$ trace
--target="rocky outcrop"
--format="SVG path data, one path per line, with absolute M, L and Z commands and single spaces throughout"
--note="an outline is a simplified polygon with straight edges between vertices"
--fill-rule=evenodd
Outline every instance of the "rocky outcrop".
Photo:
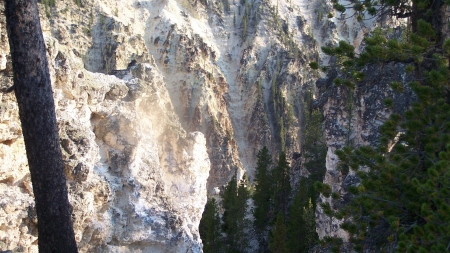
M 71 44 L 64 45 L 45 33 L 54 89 L 55 103 L 66 175 L 68 182 L 69 197 L 73 212 L 74 231 L 80 252 L 201 252 L 201 242 L 198 232 L 198 226 L 206 200 L 206 183 L 209 173 L 210 164 L 206 148 L 206 139 L 201 132 L 186 133 L 175 113 L 161 74 L 151 60 L 131 66 L 128 74 L 121 79 L 111 75 L 90 72 L 84 69 L 83 58 L 77 57 Z M 11 249 L 15 252 L 37 252 L 37 223 L 32 190 L 14 94 L 2 94 L 1 138 L 0 153 L 4 160 L 0 169 L 1 206 L 0 211 L 0 249 Z M 5 88 L 11 84 L 11 79 L 3 74 Z M 3 53 L 8 53 L 5 45 Z

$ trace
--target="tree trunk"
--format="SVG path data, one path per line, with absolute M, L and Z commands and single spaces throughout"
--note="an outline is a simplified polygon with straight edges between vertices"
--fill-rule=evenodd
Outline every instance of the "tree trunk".
M 40 252 L 77 252 L 72 223 L 62 159 L 53 97 L 44 41 L 41 29 L 36 0 L 5 0 L 5 11 L 14 76 L 14 89 L 18 104 L 23 133 L 35 199 L 38 219 L 38 244 Z

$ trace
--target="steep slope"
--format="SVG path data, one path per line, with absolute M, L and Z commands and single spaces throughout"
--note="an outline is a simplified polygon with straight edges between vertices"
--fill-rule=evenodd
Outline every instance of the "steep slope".
M 329 60 L 317 51 L 321 45 L 332 44 L 343 38 L 359 46 L 362 34 L 369 32 L 370 22 L 361 28 L 352 19 L 336 18 L 328 20 L 324 17 L 332 9 L 323 1 L 246 0 L 234 1 L 149 0 L 57 1 L 54 7 L 41 5 L 41 21 L 47 45 L 66 173 L 71 202 L 73 207 L 76 238 L 81 252 L 201 252 L 198 225 L 208 193 L 215 194 L 234 175 L 241 177 L 245 171 L 252 180 L 258 149 L 268 145 L 274 159 L 282 149 L 297 164 L 301 164 L 301 136 L 303 124 L 303 97 L 306 87 L 315 90 L 315 82 L 319 76 L 307 67 L 308 61 L 320 59 L 325 63 Z M 9 249 L 20 252 L 37 252 L 36 220 L 31 186 L 14 94 L 0 93 L 2 102 L 0 118 L 0 152 L 3 162 L 0 168 L 0 250 Z M 4 17 L 0 16 L 1 30 L 0 54 L 1 88 L 11 86 L 11 69 Z M 337 138 L 326 123 L 341 116 L 346 112 L 331 113 L 333 107 L 341 107 L 342 100 L 336 101 L 331 94 L 323 104 L 330 158 Z M 336 88 L 319 87 L 319 93 L 334 94 Z M 333 165 L 328 161 L 328 171 L 334 171 Z M 331 232 L 321 228 L 321 235 Z
M 49 29 L 45 33 L 50 65 L 66 175 L 68 179 L 69 198 L 73 209 L 73 219 L 77 242 L 81 252 L 91 252 L 95 251 L 114 252 L 142 251 L 147 252 L 201 252 L 201 241 L 198 234 L 198 225 L 206 200 L 206 182 L 210 166 L 203 134 L 197 132 L 185 133 L 175 113 L 161 74 L 150 58 L 146 63 L 138 63 L 124 71 L 116 71 L 117 76 L 85 71 L 82 57 L 77 56 L 84 48 L 81 40 L 67 41 L 65 45 L 60 43 L 50 35 Z M 10 249 L 16 252 L 37 252 L 36 224 L 32 188 L 27 170 L 26 159 L 17 112 L 17 106 L 13 94 L 2 94 L 2 156 L 4 160 L 0 175 L 2 194 L 0 216 L 0 227 L 1 249 Z M 10 70 L 5 67 L 3 77 L 5 86 L 11 85 Z M 59 33 L 85 37 L 81 34 L 72 33 L 60 27 Z M 3 52 L 7 56 L 7 45 L 4 39 Z

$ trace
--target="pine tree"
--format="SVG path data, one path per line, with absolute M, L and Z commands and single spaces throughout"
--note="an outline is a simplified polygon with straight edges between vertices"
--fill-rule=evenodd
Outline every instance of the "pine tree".
M 202 215 L 202 218 L 200 222 L 199 230 L 200 234 L 203 244 L 203 252 L 208 253 L 217 253 L 222 252 L 223 246 L 223 240 L 222 236 L 218 204 L 214 198 L 208 200 L 205 206 L 205 209 Z
M 227 185 L 222 196 L 222 203 L 224 211 L 223 218 L 223 230 L 226 234 L 225 244 L 226 252 L 245 252 L 248 247 L 248 243 L 249 241 L 248 236 L 251 225 L 249 219 L 247 218 L 248 204 L 247 202 L 250 196 L 247 185 L 244 183 L 240 183 L 238 187 L 235 176 Z
M 237 202 L 239 209 L 238 213 L 235 216 L 238 221 L 237 225 L 238 229 L 234 241 L 235 247 L 241 252 L 246 252 L 249 247 L 249 234 L 251 230 L 252 225 L 250 221 L 247 216 L 248 216 L 248 199 L 250 198 L 250 194 L 248 188 L 247 182 L 241 182 L 238 188 Z
M 313 193 L 312 185 L 307 178 L 302 178 L 299 188 L 289 209 L 289 220 L 287 224 L 288 234 L 288 245 L 290 252 L 309 252 L 318 241 L 318 236 L 316 232 L 315 215 L 314 217 L 315 208 L 310 197 Z
M 223 223 L 222 230 L 227 234 L 226 239 L 226 245 L 230 244 L 232 241 L 231 237 L 235 234 L 237 229 L 236 226 L 236 220 L 234 214 L 237 213 L 237 206 L 236 202 L 237 194 L 237 184 L 236 179 L 234 176 L 228 183 L 224 190 L 222 194 L 222 207 L 224 211 L 222 218 Z
M 286 253 L 290 252 L 288 249 L 286 241 L 287 237 L 287 231 L 285 223 L 284 216 L 282 212 L 279 212 L 276 219 L 275 224 L 271 232 L 269 243 L 269 251 L 273 253 Z
M 273 180 L 275 180 L 273 184 L 273 189 L 274 211 L 275 213 L 282 212 L 284 217 L 288 216 L 287 215 L 289 196 L 291 192 L 290 177 L 290 167 L 288 162 L 286 158 L 286 154 L 282 151 L 279 155 L 277 166 L 273 169 L 272 174 Z
M 302 218 L 304 226 L 303 229 L 304 231 L 303 252 L 309 252 L 318 240 L 318 236 L 316 231 L 315 210 L 315 209 L 310 198 L 308 204 L 304 207 L 303 208 Z
M 287 228 L 289 237 L 288 240 L 288 247 L 291 252 L 307 252 L 306 248 L 305 238 L 307 235 L 305 231 L 306 229 L 304 218 L 303 220 L 304 209 L 307 204 L 308 198 L 310 194 L 309 189 L 307 185 L 307 178 L 302 178 L 299 188 L 296 194 L 295 194 L 293 202 L 289 210 L 289 220 Z
M 242 18 L 242 22 L 243 26 L 242 35 L 241 37 L 243 41 L 245 41 L 247 37 L 247 32 L 249 16 L 249 7 L 248 3 L 245 3 L 245 5 L 244 14 Z
M 353 46 L 342 41 L 337 48 L 322 48 L 325 53 L 336 57 L 337 61 L 348 75 L 345 79 L 335 79 L 334 84 L 353 87 L 365 77 L 362 68 L 369 63 L 383 63 L 396 62 L 407 64 L 406 71 L 415 80 L 409 84 L 417 96 L 417 102 L 403 115 L 393 114 L 381 128 L 380 144 L 376 147 L 365 146 L 354 149 L 348 147 L 336 152 L 340 159 L 343 168 L 352 168 L 361 179 L 360 185 L 348 188 L 353 198 L 345 207 L 337 212 L 333 211 L 329 205 L 323 205 L 324 211 L 338 218 L 350 218 L 341 226 L 351 234 L 356 250 L 366 250 L 392 252 L 445 252 L 450 250 L 450 91 L 450 75 L 449 68 L 450 44 L 446 32 L 447 21 L 445 17 L 449 2 L 440 0 L 434 1 L 428 0 L 402 1 L 381 1 L 381 7 L 376 8 L 373 1 L 358 2 L 352 6 L 361 18 L 365 12 L 375 16 L 378 10 L 382 10 L 397 18 L 410 17 L 410 30 L 403 39 L 387 39 L 382 29 L 377 30 L 369 37 L 365 39 L 366 47 L 359 55 L 355 55 Z M 401 92 L 403 88 L 401 80 L 390 83 L 393 89 Z M 325 195 L 329 196 L 331 192 L 329 186 L 317 185 Z M 345 11 L 345 7 L 334 0 L 335 8 L 339 11 Z M 392 100 L 386 100 L 386 106 L 392 105 Z M 317 68 L 316 64 L 312 63 L 310 67 Z M 338 197 L 336 192 L 333 197 Z
M 255 189 L 253 194 L 254 208 L 253 217 L 254 215 L 254 227 L 257 234 L 259 243 L 260 245 L 260 249 L 264 249 L 267 248 L 266 233 L 269 222 L 270 201 L 271 193 L 271 189 L 272 179 L 270 176 L 270 168 L 272 164 L 272 160 L 268 150 L 265 146 L 258 152 L 257 159 L 257 166 L 255 172 Z
M 449 250 L 450 230 L 448 225 L 450 221 L 450 168 L 450 104 L 440 97 L 445 93 L 443 89 L 427 87 L 427 91 L 422 94 L 418 93 L 419 101 L 412 109 L 405 114 L 406 121 L 402 123 L 400 115 L 392 115 L 390 120 L 383 125 L 382 130 L 384 143 L 377 148 L 369 147 L 363 147 L 353 150 L 349 148 L 336 152 L 342 162 L 343 166 L 350 167 L 358 172 L 361 182 L 360 186 L 348 188 L 355 198 L 342 210 L 334 215 L 340 218 L 354 214 L 358 214 L 359 219 L 346 222 L 342 227 L 354 235 L 356 249 L 369 248 L 376 250 L 394 248 L 400 252 L 442 252 Z M 386 141 L 394 138 L 395 131 L 400 127 L 405 130 L 392 150 L 388 150 Z M 362 166 L 370 169 L 370 172 L 358 171 Z
M 309 177 L 310 181 L 322 181 L 326 170 L 325 163 L 327 148 L 323 135 L 322 130 L 322 121 L 323 117 L 321 112 L 318 110 L 310 110 L 305 116 L 305 125 L 303 133 L 302 151 L 305 161 L 303 165 L 310 173 Z M 313 199 L 317 197 L 317 194 Z

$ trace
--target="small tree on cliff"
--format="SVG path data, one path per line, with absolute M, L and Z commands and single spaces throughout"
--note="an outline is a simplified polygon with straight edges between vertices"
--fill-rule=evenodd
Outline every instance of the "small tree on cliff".
M 406 72 L 416 79 L 409 84 L 419 99 L 405 115 L 393 115 L 381 128 L 382 137 L 378 147 L 345 148 L 336 152 L 339 157 L 343 168 L 352 168 L 361 179 L 360 185 L 348 188 L 353 198 L 344 208 L 336 212 L 328 205 L 323 205 L 325 212 L 338 218 L 350 218 L 341 226 L 351 233 L 355 249 L 391 252 L 445 252 L 450 250 L 450 92 L 450 41 L 448 37 L 448 1 L 438 0 L 419 0 L 411 1 L 401 0 L 399 1 L 373 1 L 353 2 L 352 7 L 362 19 L 365 11 L 374 16 L 381 11 L 398 18 L 410 17 L 410 29 L 404 39 L 387 39 L 381 28 L 365 39 L 366 47 L 358 56 L 350 44 L 341 41 L 336 48 L 323 48 L 324 52 L 335 57 L 349 76 L 334 81 L 337 86 L 342 84 L 352 87 L 364 77 L 362 67 L 369 63 L 389 63 L 394 62 L 406 64 Z M 324 195 L 330 196 L 330 186 L 318 184 Z M 390 83 L 393 89 L 401 92 L 403 87 L 400 81 Z M 345 7 L 336 0 L 332 1 L 338 11 L 345 11 Z M 388 99 L 385 106 L 392 106 L 392 100 Z M 310 67 L 317 68 L 318 64 L 312 63 Z M 333 197 L 338 198 L 338 194 L 334 192 Z
M 14 89 L 19 107 L 19 112 L 35 199 L 38 222 L 38 246 L 40 252 L 77 252 L 72 223 L 62 159 L 52 91 L 44 41 L 41 30 L 38 10 L 36 0 L 6 0 L 5 5 L 5 12 L 14 76 Z

